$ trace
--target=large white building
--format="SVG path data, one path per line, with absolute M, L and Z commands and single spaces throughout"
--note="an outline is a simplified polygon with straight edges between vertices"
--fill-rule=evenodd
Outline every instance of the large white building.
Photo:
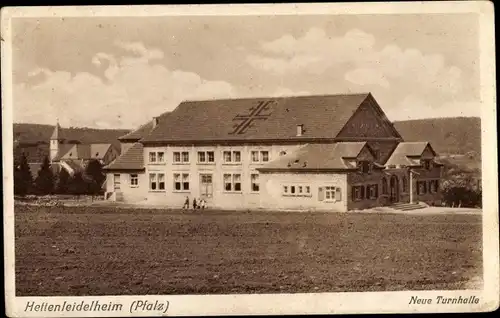
M 156 204 L 177 208 L 182 207 L 187 197 L 207 199 L 209 207 L 233 209 L 309 209 L 335 211 L 345 211 L 399 203 L 420 202 L 440 204 L 439 183 L 442 167 L 435 159 L 436 154 L 428 142 L 405 142 L 370 93 L 362 94 L 236 99 L 182 102 L 173 112 L 163 114 L 136 130 L 120 138 L 123 154 L 107 167 L 106 199 L 119 201 Z

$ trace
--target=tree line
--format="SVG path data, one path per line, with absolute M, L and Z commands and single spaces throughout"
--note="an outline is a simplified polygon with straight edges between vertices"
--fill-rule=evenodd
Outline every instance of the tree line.
M 49 158 L 45 156 L 42 164 L 35 178 L 33 178 L 26 156 L 23 154 L 19 159 L 14 161 L 14 194 L 22 196 L 29 194 L 39 195 L 58 194 L 85 195 L 98 195 L 102 193 L 102 186 L 106 178 L 101 164 L 98 160 L 90 160 L 83 171 L 76 171 L 72 176 L 62 167 L 56 174 L 51 167 Z
M 478 208 L 482 207 L 482 188 L 480 183 L 481 181 L 481 171 L 478 169 L 472 169 L 458 165 L 447 160 L 443 160 L 445 164 L 445 169 L 442 182 L 441 183 L 441 188 L 443 201 L 446 206 L 453 207 L 461 207 Z

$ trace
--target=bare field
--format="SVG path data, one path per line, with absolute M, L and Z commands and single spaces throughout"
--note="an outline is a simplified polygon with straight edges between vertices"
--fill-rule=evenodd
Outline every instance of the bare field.
M 16 296 L 174 294 L 271 293 L 416 290 L 431 289 L 464 289 L 470 287 L 469 281 L 482 276 L 481 215 L 410 215 L 398 214 L 261 212 L 189 211 L 150 209 L 128 209 L 108 207 L 71 207 L 15 206 Z

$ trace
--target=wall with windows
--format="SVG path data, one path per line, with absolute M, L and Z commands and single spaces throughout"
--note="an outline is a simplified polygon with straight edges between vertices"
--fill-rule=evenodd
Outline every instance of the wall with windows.
M 384 186 L 382 182 L 385 175 L 380 169 L 372 169 L 369 173 L 355 172 L 349 172 L 347 175 L 347 205 L 349 210 L 365 209 L 380 206 L 386 204 L 384 198 L 389 192 L 389 188 Z M 387 180 L 388 182 L 388 175 Z
M 442 172 L 441 173 L 442 168 L 439 166 L 433 166 L 432 165 L 427 169 L 414 169 L 415 172 L 419 174 L 413 178 L 414 200 L 416 202 L 424 202 L 430 205 L 434 205 L 438 206 L 441 205 L 440 179 Z
M 126 171 L 119 171 L 115 172 L 106 174 L 106 192 L 116 192 L 120 194 L 115 197 L 118 201 L 121 201 L 133 203 L 142 201 L 146 200 L 147 196 L 147 186 L 148 180 L 144 172 Z M 119 190 L 114 188 L 119 187 Z
M 233 209 L 260 208 L 261 179 L 256 169 L 280 156 L 296 150 L 299 145 L 245 145 L 233 146 L 215 145 L 213 146 L 182 146 L 144 147 L 144 159 L 148 181 L 146 190 L 148 202 L 174 207 L 182 207 L 187 197 L 189 197 L 190 207 L 194 198 L 205 198 L 208 207 L 213 207 Z M 164 185 L 156 184 L 159 177 L 164 178 Z M 157 176 L 164 173 L 164 177 Z
M 331 173 L 327 174 L 303 173 L 262 173 L 260 176 L 260 185 L 263 191 L 260 200 L 260 207 L 264 209 L 281 210 L 281 209 L 302 210 L 319 210 L 341 212 L 347 211 L 346 190 L 346 174 L 341 173 L 337 174 Z

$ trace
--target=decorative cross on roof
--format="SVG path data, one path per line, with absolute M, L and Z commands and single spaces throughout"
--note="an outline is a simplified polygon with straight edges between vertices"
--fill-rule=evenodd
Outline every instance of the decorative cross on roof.
M 254 121 L 259 120 L 267 120 L 272 112 L 261 113 L 270 109 L 269 105 L 275 101 L 260 101 L 257 106 L 249 108 L 249 114 L 243 115 L 236 115 L 233 119 L 233 121 L 241 121 L 240 123 L 233 125 L 234 130 L 228 134 L 244 134 L 247 130 L 249 128 L 254 126 Z

